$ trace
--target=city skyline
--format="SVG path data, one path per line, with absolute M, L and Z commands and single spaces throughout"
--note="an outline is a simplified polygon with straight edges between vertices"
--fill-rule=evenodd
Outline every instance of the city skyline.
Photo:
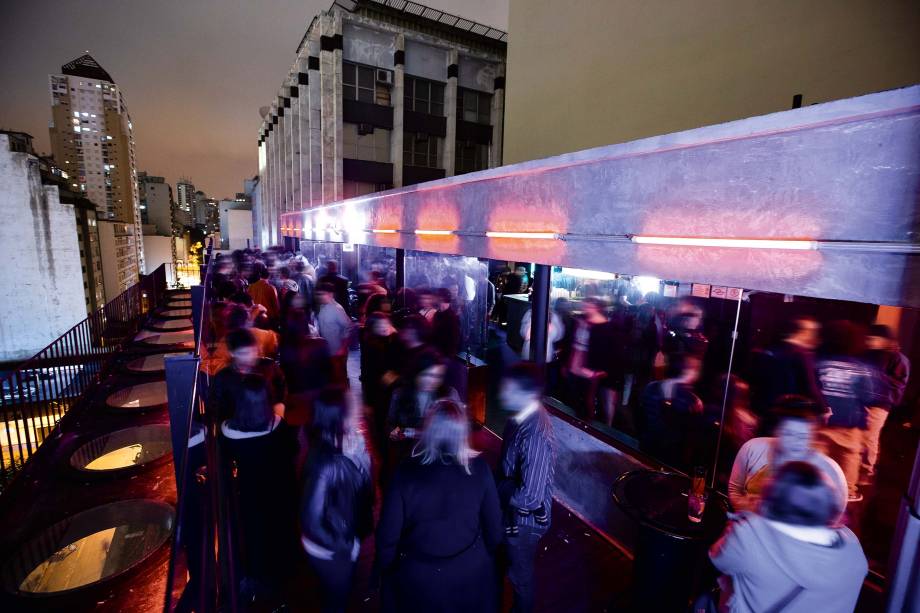
M 151 11 L 149 4 L 132 1 L 116 3 L 101 2 L 58 3 L 42 0 L 30 3 L 4 3 L 0 13 L 0 81 L 0 127 L 32 133 L 38 151 L 50 154 L 49 131 L 48 75 L 59 73 L 61 65 L 88 52 L 109 72 L 131 102 L 139 169 L 164 177 L 173 186 L 181 176 L 189 176 L 202 191 L 219 198 L 237 193 L 243 180 L 258 173 L 256 141 L 261 120 L 258 109 L 275 94 L 293 53 L 315 13 L 328 9 L 333 0 L 277 1 L 265 4 L 227 3 L 211 0 L 189 3 L 167 0 Z M 424 4 L 501 28 L 507 27 L 507 2 L 431 0 Z

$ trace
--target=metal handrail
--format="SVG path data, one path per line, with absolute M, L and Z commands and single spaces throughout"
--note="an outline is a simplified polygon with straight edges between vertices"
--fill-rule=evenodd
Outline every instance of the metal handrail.
M 88 389 L 98 382 L 111 356 L 120 350 L 122 343 L 137 331 L 142 317 L 161 303 L 165 294 L 165 267 L 162 265 L 75 325 L 34 355 L 20 363 L 0 378 L 0 447 L 0 493 L 5 490 L 47 439 L 60 434 L 60 421 L 69 410 L 80 402 Z

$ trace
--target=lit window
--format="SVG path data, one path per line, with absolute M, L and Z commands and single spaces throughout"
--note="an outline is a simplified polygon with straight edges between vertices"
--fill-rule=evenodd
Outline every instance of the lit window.
M 79 112 L 75 111 L 73 113 L 74 117 L 79 117 Z
M 74 131 L 79 133 L 80 131 L 81 133 L 81 127 L 79 126 L 74 126 Z
M 83 112 L 81 113 L 83 117 L 87 117 L 90 115 L 86 112 Z

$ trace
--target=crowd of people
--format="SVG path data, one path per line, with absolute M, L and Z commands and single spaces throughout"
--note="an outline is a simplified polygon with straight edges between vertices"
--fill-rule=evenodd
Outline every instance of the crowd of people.
M 512 585 L 515 611 L 533 610 L 533 568 L 539 541 L 548 531 L 552 514 L 554 438 L 542 401 L 542 371 L 527 363 L 516 364 L 503 375 L 502 400 L 512 415 L 504 434 L 501 461 L 492 468 L 472 445 L 470 417 L 451 377 L 460 343 L 463 289 L 446 287 L 394 292 L 384 271 L 373 271 L 354 289 L 333 262 L 311 263 L 298 254 L 247 250 L 214 257 L 201 370 L 209 374 L 208 411 L 219 424 L 221 464 L 232 498 L 239 597 L 242 604 L 283 602 L 286 582 L 298 558 L 306 561 L 319 584 L 323 611 L 345 611 L 364 539 L 374 533 L 376 550 L 374 577 L 383 611 L 498 611 L 505 575 Z M 348 372 L 348 355 L 355 347 L 360 349 L 360 373 Z M 360 378 L 360 393 L 350 388 L 350 376 Z
M 439 288 L 426 278 L 398 289 L 386 264 L 372 269 L 355 289 L 333 261 L 312 263 L 298 253 L 248 250 L 214 258 L 202 368 L 211 377 L 207 400 L 220 426 L 222 465 L 233 488 L 241 596 L 245 602 L 282 599 L 283 584 L 298 555 L 307 561 L 320 585 L 324 611 L 344 611 L 352 590 L 358 558 L 367 536 L 375 534 L 374 582 L 384 611 L 498 611 L 504 576 L 513 586 L 515 612 L 534 609 L 534 557 L 551 524 L 555 447 L 551 422 L 541 400 L 546 391 L 561 395 L 585 417 L 631 429 L 646 453 L 684 471 L 711 461 L 712 430 L 722 416 L 702 391 L 709 385 L 730 390 L 723 426 L 730 469 L 722 475 L 736 519 L 711 551 L 712 563 L 730 579 L 722 587 L 724 611 L 763 611 L 788 583 L 786 610 L 811 609 L 824 589 L 838 590 L 840 612 L 856 599 L 866 563 L 856 536 L 845 527 L 847 503 L 859 500 L 861 486 L 870 483 L 878 456 L 879 434 L 888 412 L 902 401 L 910 366 L 884 325 L 863 331 L 853 323 L 835 322 L 823 328 L 812 317 L 793 317 L 779 342 L 757 352 L 749 379 L 705 373 L 711 342 L 702 329 L 703 313 L 692 301 L 676 299 L 667 308 L 654 296 L 631 294 L 611 305 L 592 295 L 578 302 L 558 299 L 548 322 L 547 370 L 522 361 L 504 368 L 496 401 L 513 415 L 504 429 L 499 465 L 490 467 L 472 445 L 471 422 L 457 385 L 458 354 L 472 327 L 463 314 L 479 282 L 488 281 L 489 316 L 502 293 L 526 293 L 530 283 L 524 268 L 507 269 L 490 282 L 486 265 L 467 274 L 447 275 Z M 809 573 L 809 564 L 840 564 L 839 580 L 816 581 Z M 349 354 L 360 351 L 360 372 L 349 373 Z M 349 375 L 360 377 L 360 394 L 349 388 Z M 767 548 L 774 563 L 757 562 Z M 529 343 L 529 318 L 521 336 Z
M 548 361 L 558 385 L 549 391 L 575 409 L 584 420 L 595 420 L 628 433 L 637 439 L 641 450 L 671 466 L 689 471 L 696 465 L 711 466 L 722 424 L 724 437 L 720 457 L 722 484 L 727 484 L 732 457 L 752 438 L 772 435 L 778 417 L 774 410 L 780 397 L 791 394 L 808 398 L 816 425 L 814 445 L 835 461 L 844 473 L 850 502 L 862 500 L 864 490 L 872 485 L 879 452 L 880 433 L 893 407 L 901 405 L 910 374 L 910 362 L 900 351 L 891 329 L 881 324 L 865 326 L 849 321 L 832 321 L 823 326 L 812 316 L 796 315 L 786 321 L 778 341 L 751 350 L 749 364 L 738 358 L 731 375 L 727 374 L 726 349 L 732 337 L 717 329 L 724 337 L 713 342 L 703 330 L 703 310 L 690 299 L 673 299 L 666 307 L 658 293 L 645 296 L 634 292 L 622 294 L 611 304 L 591 295 L 575 303 L 564 298 L 557 300 L 548 325 Z M 721 414 L 727 389 L 726 414 Z

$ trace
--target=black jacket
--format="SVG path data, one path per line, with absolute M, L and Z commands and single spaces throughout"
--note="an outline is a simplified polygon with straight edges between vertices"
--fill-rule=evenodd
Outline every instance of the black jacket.
M 372 509 L 373 497 L 369 476 L 350 459 L 340 452 L 335 451 L 327 445 L 319 444 L 319 448 L 311 452 L 305 470 L 305 485 L 300 515 L 301 529 L 304 536 L 315 544 L 332 551 L 337 558 L 350 556 L 355 540 L 360 540 L 371 532 L 373 525 Z

